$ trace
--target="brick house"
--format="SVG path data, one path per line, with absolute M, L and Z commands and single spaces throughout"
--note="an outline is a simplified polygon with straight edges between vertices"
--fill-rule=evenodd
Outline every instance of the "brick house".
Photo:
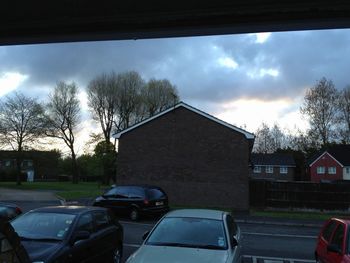
M 330 181 L 341 180 L 350 180 L 350 145 L 335 145 L 337 146 L 332 146 L 325 150 L 321 151 L 308 161 L 308 165 L 310 176 L 310 180 L 314 182 Z
M 22 154 L 22 158 L 21 171 L 23 175 L 23 180 L 27 180 L 27 173 L 32 174 L 34 181 L 47 181 L 58 180 L 58 161 L 60 154 L 56 152 L 52 151 L 23 151 Z M 12 181 L 16 180 L 17 158 L 17 151 L 0 151 L 0 181 Z
M 251 178 L 256 179 L 282 180 L 293 181 L 295 180 L 295 174 L 296 164 L 294 159 L 292 155 L 283 153 L 275 153 L 269 154 L 257 153 L 253 153 L 251 159 L 252 165 L 251 174 Z
M 237 210 L 247 210 L 249 206 L 249 160 L 254 141 L 254 135 L 246 131 L 220 120 L 185 103 L 181 102 L 174 106 L 115 135 L 118 140 L 117 184 L 153 184 L 161 187 L 168 193 L 170 205 L 181 205 L 219 207 L 227 207 Z

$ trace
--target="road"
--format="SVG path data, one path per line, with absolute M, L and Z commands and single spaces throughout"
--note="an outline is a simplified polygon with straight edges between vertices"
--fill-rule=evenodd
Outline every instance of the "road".
M 276 225 L 265 225 L 240 223 L 239 225 L 243 234 L 243 253 L 245 256 L 245 262 L 255 262 L 252 259 L 267 258 L 273 259 L 269 261 L 279 262 L 283 259 L 289 259 L 289 261 L 300 262 L 313 262 L 313 253 L 319 228 L 313 227 L 280 226 Z M 148 223 L 136 223 L 125 221 L 121 221 L 124 228 L 124 260 L 135 251 L 142 242 L 142 237 L 143 233 L 152 228 L 152 224 Z
M 313 253 L 317 235 L 319 231 L 319 227 L 303 226 L 292 226 L 274 225 L 251 223 L 239 223 L 243 236 L 243 245 L 244 263 L 289 263 L 314 262 Z M 144 232 L 151 229 L 154 223 L 152 220 L 141 222 L 131 222 L 121 218 L 121 222 L 124 228 L 124 251 L 123 262 L 139 247 L 142 242 L 142 236 Z M 50 205 L 56 205 L 60 204 L 60 200 L 43 200 L 39 201 L 27 200 L 21 200 L 16 202 L 22 208 L 24 212 L 39 207 Z

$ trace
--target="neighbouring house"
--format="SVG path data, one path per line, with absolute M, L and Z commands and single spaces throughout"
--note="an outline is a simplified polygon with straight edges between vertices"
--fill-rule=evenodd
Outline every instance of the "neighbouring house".
M 213 207 L 227 207 L 236 210 L 249 210 L 249 170 L 250 156 L 254 141 L 254 135 L 242 129 L 225 122 L 187 104 L 180 102 L 174 106 L 113 136 L 118 139 L 117 184 L 150 184 L 162 187 L 168 193 L 170 205 L 200 206 Z
M 49 181 L 58 180 L 58 163 L 59 153 L 52 151 L 23 151 L 22 154 L 21 171 L 23 175 L 23 180 L 31 179 L 31 178 L 35 181 Z M 0 151 L 0 181 L 12 181 L 16 180 L 17 160 L 18 152 L 14 151 Z
M 269 154 L 259 153 L 252 153 L 251 162 L 251 173 L 250 175 L 252 179 L 263 179 L 276 180 L 280 180 L 295 181 L 295 176 L 296 164 L 294 159 L 291 154 L 281 153 L 273 153 Z
M 350 145 L 335 145 L 321 151 L 310 159 L 308 162 L 308 165 L 310 176 L 311 181 L 316 182 L 328 181 L 343 180 L 350 180 Z

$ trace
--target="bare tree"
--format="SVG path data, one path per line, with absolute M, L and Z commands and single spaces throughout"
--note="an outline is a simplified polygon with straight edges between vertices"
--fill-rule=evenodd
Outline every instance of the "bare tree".
M 269 126 L 265 123 L 262 123 L 260 127 L 258 129 L 255 134 L 256 136 L 254 144 L 254 152 L 261 153 L 270 153 L 274 152 L 273 145 L 274 147 L 274 142 L 272 137 L 271 134 Z
M 339 110 L 340 114 L 339 119 L 341 128 L 340 129 L 340 134 L 342 141 L 346 143 L 350 143 L 350 85 L 349 85 L 341 91 L 341 94 L 339 102 Z
M 94 120 L 100 123 L 104 138 L 107 144 L 110 142 L 111 134 L 114 123 L 114 120 L 116 116 L 117 106 L 119 93 L 118 76 L 113 72 L 109 74 L 103 74 L 98 76 L 92 80 L 90 82 L 87 89 L 88 97 L 88 104 L 92 113 Z
M 118 74 L 118 83 L 119 93 L 117 97 L 117 109 L 115 113 L 114 123 L 115 125 L 115 131 L 118 132 L 125 129 L 142 120 L 142 91 L 145 84 L 144 81 L 138 73 L 134 71 L 131 71 Z
M 301 112 L 303 115 L 308 117 L 311 128 L 314 133 L 316 138 L 323 146 L 329 143 L 334 135 L 334 130 L 337 119 L 338 110 L 337 106 L 339 94 L 334 85 L 332 81 L 325 78 L 322 78 L 317 84 L 306 92 L 304 99 L 304 103 L 301 108 Z
M 44 135 L 44 114 L 43 109 L 39 103 L 34 99 L 26 96 L 20 93 L 15 93 L 11 96 L 8 96 L 0 102 L 0 135 L 1 143 L 12 148 L 18 152 L 16 161 L 17 169 L 17 185 L 21 184 L 20 171 L 21 173 L 22 153 L 24 148 L 36 142 L 41 137 Z
M 79 124 L 80 120 L 80 104 L 78 98 L 78 88 L 74 83 L 68 84 L 64 82 L 59 82 L 56 86 L 52 94 L 49 95 L 49 102 L 47 105 L 47 128 L 46 135 L 50 137 L 57 138 L 63 141 L 67 146 L 70 150 L 72 159 L 72 183 L 78 183 L 79 179 L 79 170 L 76 158 L 76 155 L 74 147 L 75 139 L 75 133 Z
M 161 80 L 151 79 L 144 88 L 142 98 L 143 96 L 143 100 L 144 106 L 146 113 L 146 117 L 152 116 L 174 105 L 179 102 L 179 98 L 177 90 L 175 86 L 173 85 L 166 79 Z

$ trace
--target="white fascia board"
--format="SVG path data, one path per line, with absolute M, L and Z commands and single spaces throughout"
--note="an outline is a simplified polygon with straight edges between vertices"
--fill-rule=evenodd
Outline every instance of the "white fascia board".
M 310 167 L 320 159 L 322 159 L 320 158 L 327 154 L 336 162 L 342 167 L 344 167 L 344 165 L 342 164 L 335 158 L 329 153 L 326 151 L 324 153 L 319 156 L 316 160 L 309 165 L 309 167 Z
M 221 120 L 215 117 L 186 104 L 186 103 L 181 102 L 176 105 L 145 120 L 126 129 L 120 132 L 113 135 L 111 136 L 114 138 L 119 139 L 121 135 L 130 131 L 153 120 L 173 110 L 182 106 L 189 110 L 205 117 L 211 120 L 229 128 L 243 134 L 247 139 L 255 139 L 255 135 L 235 126 Z

